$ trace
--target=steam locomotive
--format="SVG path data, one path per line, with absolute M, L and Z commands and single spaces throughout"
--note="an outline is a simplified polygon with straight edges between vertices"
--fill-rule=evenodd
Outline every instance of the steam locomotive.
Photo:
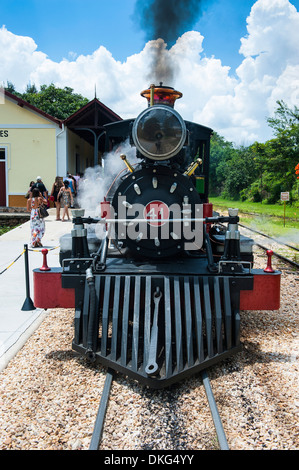
M 85 217 L 84 209 L 73 210 L 73 228 L 71 234 L 60 241 L 60 266 L 49 270 L 34 270 L 34 304 L 41 308 L 71 307 L 75 308 L 73 348 L 89 361 L 95 361 L 153 388 L 165 387 L 214 364 L 240 351 L 240 310 L 274 310 L 280 307 L 280 272 L 271 269 L 259 270 L 253 268 L 252 240 L 240 235 L 238 228 L 238 209 L 229 209 L 228 216 L 218 216 L 209 202 L 209 162 L 211 129 L 183 119 L 174 108 L 175 101 L 183 96 L 180 92 L 160 84 L 151 86 L 140 94 L 148 100 L 148 107 L 135 118 L 105 125 L 107 153 L 129 139 L 131 146 L 136 149 L 136 158 L 133 165 L 124 154 L 119 155 L 125 168 L 114 182 L 101 206 L 101 217 Z M 102 230 L 100 238 L 92 228 L 100 226 Z

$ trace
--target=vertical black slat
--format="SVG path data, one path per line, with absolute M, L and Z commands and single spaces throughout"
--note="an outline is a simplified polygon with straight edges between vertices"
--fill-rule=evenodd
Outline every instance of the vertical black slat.
M 240 292 L 238 288 L 236 286 L 234 281 L 232 281 L 232 284 L 233 288 L 231 291 L 231 303 L 233 312 L 232 315 L 233 327 L 232 325 L 233 335 L 233 344 L 237 347 L 240 343 Z
M 125 276 L 124 299 L 123 305 L 122 320 L 122 328 L 121 351 L 121 365 L 125 366 L 127 363 L 127 355 L 128 333 L 128 328 L 129 312 L 130 290 L 130 276 Z
M 193 365 L 194 364 L 193 349 L 193 345 L 192 324 L 191 307 L 190 294 L 190 290 L 189 277 L 184 276 L 184 292 L 185 314 L 186 334 L 187 356 L 187 362 L 189 367 Z
M 141 276 L 136 276 L 135 279 L 134 301 L 133 324 L 133 329 L 132 352 L 132 367 L 133 371 L 137 371 L 138 365 L 138 358 L 139 336 L 140 313 L 140 306 L 141 284 Z
M 151 324 L 151 305 L 152 301 L 151 296 L 151 277 L 146 275 L 145 280 L 145 301 L 144 324 L 144 342 L 143 361 L 144 367 L 146 367 L 148 360 L 150 342 Z
M 214 281 L 214 295 L 215 315 L 216 337 L 216 344 L 217 352 L 218 354 L 222 353 L 223 349 L 222 342 L 222 334 L 221 327 L 222 323 L 221 300 L 220 295 L 219 278 L 215 276 L 213 279 Z
M 196 324 L 196 329 L 197 349 L 198 353 L 197 351 L 199 361 L 201 362 L 204 360 L 203 343 L 202 319 L 201 296 L 200 292 L 199 279 L 198 277 L 194 277 L 194 302 L 195 306 Z
M 82 312 L 82 308 L 79 308 L 79 307 L 75 309 L 74 328 L 74 343 L 76 344 L 80 344 L 80 339 L 82 336 L 81 326 Z
M 207 345 L 208 357 L 212 357 L 213 355 L 213 347 L 212 326 L 212 321 L 211 308 L 210 297 L 209 282 L 209 278 L 207 277 L 203 277 L 203 284 L 204 306 L 205 317 L 206 327 L 206 335 Z
M 119 308 L 120 294 L 120 286 L 121 276 L 117 275 L 115 278 L 114 293 L 113 307 L 112 326 L 112 330 L 111 351 L 111 356 L 112 360 L 116 361 L 117 349 L 118 327 Z
M 95 291 L 96 295 L 95 308 L 95 317 L 93 335 L 93 351 L 97 351 L 99 339 L 98 340 L 99 334 L 99 329 L 100 313 L 99 308 L 100 304 L 101 286 L 102 285 L 104 281 L 102 276 L 96 276 L 95 279 Z
M 235 309 L 234 312 L 235 322 L 235 346 L 239 346 L 240 344 L 240 320 L 241 322 L 240 315 L 240 311 L 239 309 Z
M 226 348 L 230 349 L 232 344 L 231 323 L 231 299 L 230 295 L 229 278 L 225 277 L 223 278 L 224 292 L 224 311 L 225 317 L 224 322 L 225 326 Z
M 103 302 L 102 323 L 102 327 L 101 348 L 101 355 L 106 357 L 107 353 L 107 340 L 108 336 L 109 314 L 109 306 L 110 292 L 111 280 L 111 276 L 105 276 L 105 282 L 104 297 Z
M 171 333 L 172 335 L 171 315 L 170 292 L 170 282 L 168 277 L 164 277 L 164 296 L 165 318 L 165 374 L 168 378 L 172 373 L 172 338 Z
M 179 278 L 174 276 L 174 302 L 175 324 L 176 346 L 176 351 L 177 371 L 180 372 L 183 368 L 183 354 L 182 331 L 181 309 L 180 298 L 180 291 Z
M 89 288 L 86 280 L 85 283 L 84 293 L 83 312 L 83 320 L 82 325 L 83 333 L 82 337 L 83 345 L 86 349 L 87 347 L 88 328 L 89 310 Z
M 74 329 L 74 343 L 78 345 L 83 343 L 82 342 L 83 332 L 82 333 L 83 313 L 84 289 L 81 290 L 77 289 L 75 293 L 75 308 Z

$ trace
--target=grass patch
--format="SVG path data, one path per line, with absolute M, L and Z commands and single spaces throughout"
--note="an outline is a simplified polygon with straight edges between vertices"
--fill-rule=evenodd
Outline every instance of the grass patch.
M 213 204 L 214 210 L 226 214 L 229 207 L 238 208 L 239 210 L 240 223 L 249 226 L 254 229 L 273 237 L 279 237 L 292 244 L 295 246 L 299 246 L 299 207 L 294 205 L 292 206 L 286 204 L 286 211 L 285 226 L 284 223 L 284 209 L 283 204 L 268 205 L 268 204 L 227 200 L 217 197 L 208 199 Z
M 243 213 L 256 214 L 261 214 L 267 216 L 274 216 L 280 218 L 284 218 L 284 204 L 274 204 L 256 203 L 248 201 L 238 201 L 228 200 L 218 197 L 213 197 L 208 199 L 215 206 L 226 208 L 232 207 L 239 208 L 239 211 Z M 292 219 L 296 222 L 299 222 L 299 203 L 297 202 L 292 205 L 286 203 L 286 209 L 285 214 L 286 218 Z
M 6 233 L 14 228 L 14 227 L 3 225 L 5 226 L 0 226 L 0 236 Z

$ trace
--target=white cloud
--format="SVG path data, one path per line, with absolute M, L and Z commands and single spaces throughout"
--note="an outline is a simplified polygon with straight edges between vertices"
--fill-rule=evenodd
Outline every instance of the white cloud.
M 264 141 L 272 136 L 265 119 L 272 114 L 276 106 L 276 100 L 284 99 L 289 106 L 299 105 L 299 14 L 294 6 L 287 0 L 258 0 L 253 6 L 247 21 L 247 36 L 241 39 L 240 64 L 235 75 L 215 57 L 207 58 L 202 55 L 204 51 L 204 38 L 200 33 L 192 31 L 181 36 L 173 47 L 164 53 L 176 64 L 176 78 L 174 83 L 164 83 L 183 92 L 183 98 L 177 101 L 176 108 L 185 119 L 192 120 L 211 127 L 226 138 L 237 143 L 248 144 L 255 140 Z M 3 26 L 0 30 L 0 66 L 2 82 L 10 81 L 15 84 L 17 90 L 22 91 L 30 81 L 38 86 L 52 82 L 61 87 L 69 86 L 90 99 L 94 98 L 95 86 L 100 100 L 124 118 L 136 116 L 146 105 L 144 98 L 140 98 L 140 92 L 150 84 L 148 73 L 154 41 L 147 43 L 141 52 L 131 56 L 124 62 L 116 61 L 107 49 L 101 46 L 90 55 L 77 57 L 71 54 L 59 63 L 51 60 L 44 53 L 37 51 L 37 46 L 32 38 L 14 35 Z
M 4 25 L 0 30 L 0 66 L 1 80 L 6 82 L 7 81 L 13 82 L 17 90 L 22 90 L 29 82 L 31 73 L 41 64 L 47 61 L 47 57 L 44 53 L 36 51 L 37 46 L 33 39 L 29 37 L 17 36 L 7 30 Z

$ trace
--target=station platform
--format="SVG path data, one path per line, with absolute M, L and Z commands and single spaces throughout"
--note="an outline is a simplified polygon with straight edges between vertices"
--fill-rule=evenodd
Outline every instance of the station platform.
M 56 209 L 49 209 L 49 216 L 45 220 L 46 227 L 45 234 L 42 240 L 43 248 L 30 248 L 30 221 L 26 222 L 19 226 L 0 236 L 0 274 L 0 323 L 0 371 L 4 369 L 12 358 L 20 349 L 46 316 L 47 312 L 42 309 L 22 310 L 24 303 L 28 306 L 26 287 L 24 244 L 28 245 L 29 278 L 30 298 L 33 303 L 33 269 L 40 268 L 43 264 L 43 255 L 41 251 L 44 248 L 48 249 L 47 263 L 50 268 L 59 266 L 59 239 L 63 235 L 72 231 L 72 221 L 56 221 Z

